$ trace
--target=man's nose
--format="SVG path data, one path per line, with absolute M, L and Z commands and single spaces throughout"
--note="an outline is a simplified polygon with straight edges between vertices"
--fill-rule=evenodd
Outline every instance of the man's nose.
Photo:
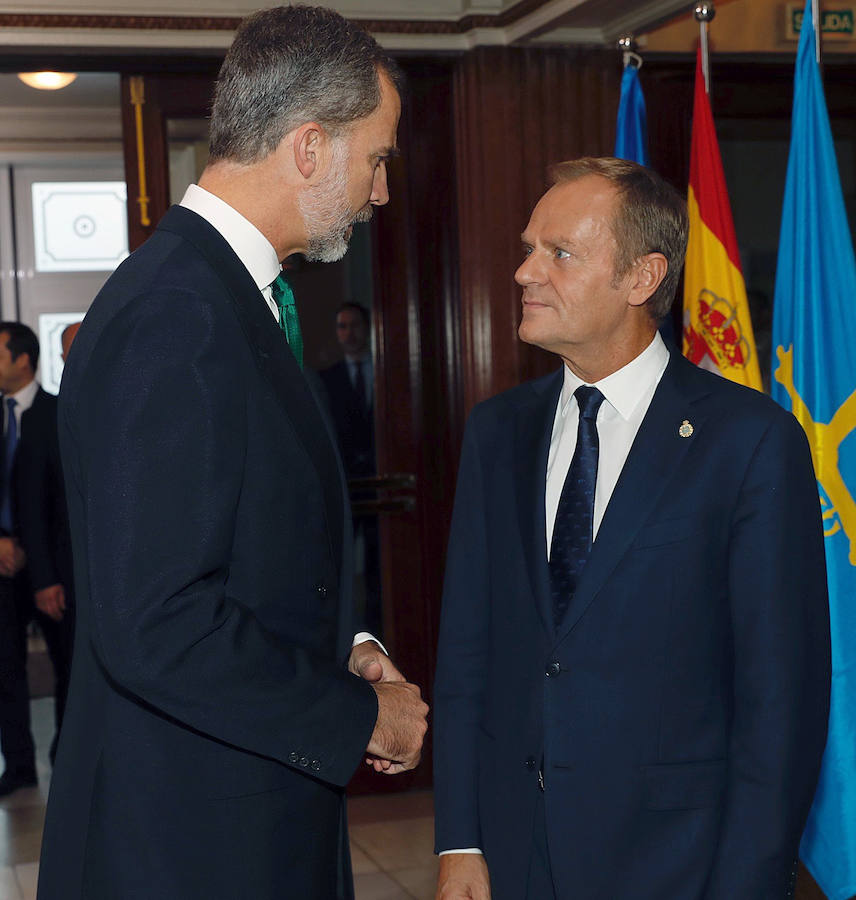
M 389 201 L 388 183 L 387 176 L 386 161 L 381 161 L 375 170 L 372 189 L 372 193 L 370 199 L 371 204 L 377 206 L 386 205 Z
M 526 256 L 514 274 L 515 281 L 522 286 L 526 286 L 543 280 L 539 265 L 536 260 L 534 252 Z

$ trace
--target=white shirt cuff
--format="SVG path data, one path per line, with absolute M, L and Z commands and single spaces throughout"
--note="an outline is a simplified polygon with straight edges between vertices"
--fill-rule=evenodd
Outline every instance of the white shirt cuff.
M 477 848 L 466 848 L 462 849 L 453 849 L 442 851 L 437 855 L 441 856 L 451 854 L 460 854 L 483 855 L 483 852 Z
M 385 646 L 374 636 L 368 632 L 359 632 L 354 637 L 352 644 L 352 648 L 361 643 L 367 641 L 373 641 L 378 645 L 385 655 L 389 656 L 389 653 Z

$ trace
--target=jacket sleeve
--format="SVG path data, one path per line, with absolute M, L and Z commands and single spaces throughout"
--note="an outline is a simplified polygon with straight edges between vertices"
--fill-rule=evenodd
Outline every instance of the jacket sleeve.
M 55 545 L 51 531 L 53 510 L 51 493 L 52 487 L 51 454 L 50 440 L 56 440 L 56 430 L 42 427 L 42 423 L 33 416 L 34 410 L 27 410 L 22 418 L 22 434 L 16 451 L 14 478 L 16 502 L 16 514 L 20 539 L 27 557 L 27 569 L 33 591 L 37 591 L 61 582 L 54 555 Z M 44 414 L 56 416 L 56 407 L 52 405 Z
M 245 475 L 247 387 L 242 372 L 239 324 L 228 312 L 188 291 L 160 291 L 133 305 L 144 311 L 119 314 L 104 331 L 73 401 L 60 405 L 68 498 L 83 508 L 92 646 L 101 664 L 118 686 L 181 723 L 224 742 L 300 769 L 311 761 L 313 776 L 340 786 L 350 779 L 368 744 L 377 717 L 377 700 L 372 687 L 336 663 L 263 627 L 244 598 L 230 593 L 229 569 L 239 497 Z
M 477 444 L 477 413 L 470 418 L 464 438 L 447 558 L 434 693 L 434 785 L 436 853 L 451 849 L 482 847 L 478 806 L 478 737 L 487 668 L 489 631 L 489 566 L 483 474 Z
M 818 493 L 805 435 L 792 416 L 778 416 L 764 433 L 747 470 L 731 529 L 728 577 L 732 625 L 734 710 L 728 757 L 728 776 L 719 841 L 705 896 L 706 900 L 778 900 L 791 895 L 801 832 L 813 798 L 826 739 L 830 683 L 830 637 L 824 549 Z

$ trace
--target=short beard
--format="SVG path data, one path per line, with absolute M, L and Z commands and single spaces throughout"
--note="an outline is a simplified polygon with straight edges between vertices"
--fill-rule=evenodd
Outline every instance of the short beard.
M 369 205 L 355 214 L 351 209 L 347 199 L 348 177 L 347 165 L 349 157 L 345 141 L 334 141 L 330 170 L 326 177 L 313 187 L 305 189 L 298 196 L 298 205 L 307 235 L 307 243 L 304 255 L 307 260 L 327 263 L 339 261 L 348 250 L 349 230 L 354 223 L 370 221 L 374 209 Z

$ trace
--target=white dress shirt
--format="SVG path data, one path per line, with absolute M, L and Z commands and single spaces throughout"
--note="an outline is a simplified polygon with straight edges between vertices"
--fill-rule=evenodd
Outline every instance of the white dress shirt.
M 599 453 L 595 492 L 593 530 L 595 537 L 631 447 L 668 363 L 669 352 L 658 331 L 648 347 L 630 363 L 593 385 L 604 395 L 596 420 L 599 442 Z M 576 445 L 580 410 L 573 392 L 584 383 L 565 365 L 563 385 L 555 414 L 547 465 L 545 509 L 546 519 L 546 549 L 548 560 L 559 499 Z M 483 852 L 479 848 L 465 848 L 440 852 L 479 854 Z
M 247 269 L 256 284 L 275 319 L 279 322 L 279 310 L 273 299 L 271 285 L 282 270 L 274 248 L 267 239 L 251 222 L 220 198 L 195 184 L 190 184 L 181 201 L 180 205 L 196 213 L 218 231 Z M 369 640 L 375 641 L 388 656 L 386 648 L 373 636 L 365 631 L 354 636 L 353 645 Z
M 595 538 L 612 494 L 637 433 L 669 360 L 669 352 L 658 332 L 645 350 L 631 362 L 593 385 L 605 396 L 596 419 L 599 442 L 599 453 L 594 502 L 593 533 Z M 545 510 L 547 554 L 549 559 L 553 530 L 560 496 L 576 445 L 580 410 L 573 392 L 584 383 L 565 366 L 564 381 L 555 416 L 547 465 Z
M 216 229 L 230 246 L 247 269 L 262 294 L 277 322 L 279 321 L 279 310 L 272 297 L 271 284 L 282 271 L 276 251 L 267 239 L 251 222 L 220 198 L 195 184 L 191 184 L 186 191 L 180 205 L 198 214 Z

